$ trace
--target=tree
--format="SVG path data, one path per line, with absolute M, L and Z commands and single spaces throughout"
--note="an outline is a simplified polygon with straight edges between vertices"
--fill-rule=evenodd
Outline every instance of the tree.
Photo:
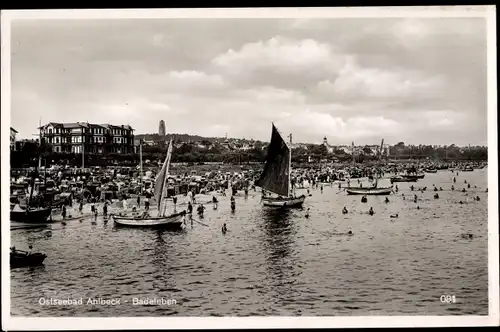
M 368 146 L 365 146 L 362 151 L 367 155 L 371 155 L 372 153 L 371 147 L 370 149 Z

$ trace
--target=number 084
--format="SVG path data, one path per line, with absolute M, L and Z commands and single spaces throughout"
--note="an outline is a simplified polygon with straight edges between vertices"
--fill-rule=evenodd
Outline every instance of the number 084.
M 443 303 L 456 303 L 456 299 L 455 295 L 443 295 L 440 297 L 440 301 Z

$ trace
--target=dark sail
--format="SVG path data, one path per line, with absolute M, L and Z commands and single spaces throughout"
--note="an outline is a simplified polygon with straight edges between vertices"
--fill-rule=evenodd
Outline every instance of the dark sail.
M 271 140 L 268 149 L 266 163 L 263 172 L 260 177 L 256 182 L 255 185 L 276 194 L 287 197 L 289 194 L 289 186 L 290 156 L 290 152 L 289 148 L 274 125 L 273 123 Z

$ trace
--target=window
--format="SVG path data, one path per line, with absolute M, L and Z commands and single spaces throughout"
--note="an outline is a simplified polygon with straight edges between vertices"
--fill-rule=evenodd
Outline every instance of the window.
M 56 144 L 59 144 L 59 137 L 56 137 L 55 140 Z
M 49 134 L 52 134 L 52 129 L 50 127 L 49 132 Z

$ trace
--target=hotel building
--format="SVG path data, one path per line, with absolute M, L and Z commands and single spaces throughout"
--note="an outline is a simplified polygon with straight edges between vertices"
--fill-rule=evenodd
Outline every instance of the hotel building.
M 82 153 L 83 149 L 87 153 L 105 154 L 112 153 L 134 153 L 134 137 L 133 133 L 134 129 L 128 125 L 93 124 L 85 122 L 67 123 L 59 123 L 51 122 L 39 128 L 43 139 L 52 146 L 53 152 L 60 153 Z

